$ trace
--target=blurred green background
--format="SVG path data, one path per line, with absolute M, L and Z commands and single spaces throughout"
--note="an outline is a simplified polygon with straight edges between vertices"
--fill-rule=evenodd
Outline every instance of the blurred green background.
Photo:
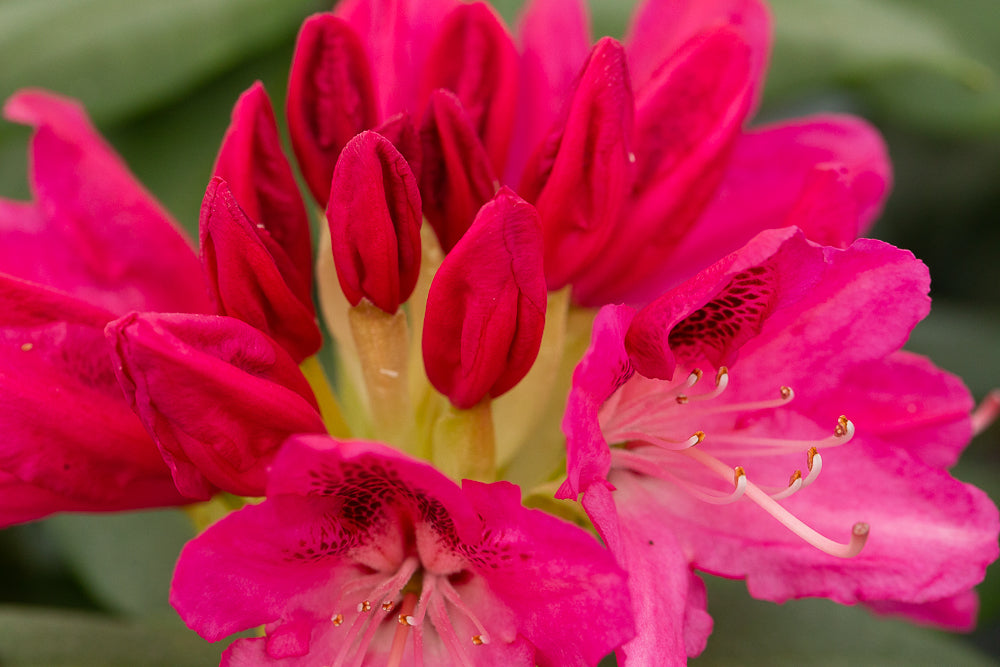
M 934 307 L 932 314 L 914 333 L 909 346 L 964 377 L 978 400 L 1000 383 L 1000 141 L 1000 7 L 995 0 L 771 0 L 777 34 L 760 122 L 822 110 L 850 111 L 870 119 L 886 134 L 896 172 L 895 191 L 872 235 L 911 249 L 932 268 Z M 302 18 L 330 3 L 303 0 L 0 0 L 0 99 L 25 86 L 45 87 L 82 99 L 98 125 L 140 178 L 189 230 L 195 230 L 202 195 L 233 101 L 256 79 L 264 80 L 280 116 L 293 41 Z M 190 530 L 184 515 L 168 511 L 115 516 L 64 516 L 0 532 L 0 665 L 195 665 L 216 663 L 219 650 L 186 631 L 169 608 L 166 595 L 172 565 Z M 825 665 L 1000 664 L 1000 570 L 994 565 L 982 587 L 981 627 L 969 636 L 955 636 L 872 617 L 867 611 L 813 599 L 779 606 L 750 601 L 739 582 L 710 582 L 710 607 L 717 629 L 698 665 L 807 663 Z M 954 474 L 1000 498 L 1000 427 L 995 425 L 975 440 Z M 0 127 L 0 196 L 27 199 L 25 147 L 29 131 L 4 123 Z M 622 34 L 632 1 L 592 0 L 594 34 Z M 510 21 L 520 1 L 505 0 L 499 7 Z

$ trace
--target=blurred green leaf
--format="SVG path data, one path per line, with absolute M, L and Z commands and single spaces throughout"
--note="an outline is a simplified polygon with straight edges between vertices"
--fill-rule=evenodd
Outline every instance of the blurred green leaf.
M 61 515 L 45 520 L 43 527 L 57 545 L 70 568 L 79 578 L 84 588 L 111 610 L 136 615 L 169 612 L 168 593 L 174 565 L 182 547 L 193 535 L 191 524 L 181 511 L 163 510 L 106 515 Z
M 224 645 L 208 643 L 183 626 L 178 619 L 151 621 L 143 624 L 122 622 L 102 615 L 32 607 L 5 605 L 0 607 L 0 663 L 6 667 L 57 667 L 124 666 L 141 665 L 145 667 L 201 667 L 218 663 Z
M 864 83 L 893 72 L 917 69 L 934 72 L 973 88 L 983 88 L 992 84 L 993 75 L 989 67 L 976 58 L 947 28 L 936 15 L 914 7 L 885 0 L 771 0 L 776 29 L 776 39 L 768 81 L 768 94 L 779 97 L 800 89 L 832 84 Z
M 788 602 L 780 605 L 754 600 L 748 596 L 742 582 L 711 579 L 709 583 L 709 608 L 716 623 L 704 654 L 691 662 L 693 667 L 708 667 L 714 665 L 791 665 L 806 664 L 818 667 L 852 667 L 858 665 L 878 665 L 882 667 L 922 665 L 962 665 L 966 667 L 984 667 L 997 664 L 965 644 L 957 637 L 916 627 L 901 621 L 875 617 L 862 607 L 845 607 L 829 601 L 813 599 Z
M 300 23 L 310 12 L 328 8 L 333 3 L 320 0 L 70 0 L 4 0 L 0 2 L 0 86 L 0 99 L 5 99 L 16 89 L 27 86 L 44 87 L 81 99 L 95 118 L 105 123 L 141 112 L 181 95 L 252 54 L 265 50 L 295 34 Z

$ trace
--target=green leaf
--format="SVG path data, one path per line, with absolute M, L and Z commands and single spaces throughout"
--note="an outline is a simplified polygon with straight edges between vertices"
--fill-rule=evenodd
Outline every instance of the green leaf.
M 796 89 L 826 84 L 862 83 L 869 82 L 891 73 L 914 69 L 935 72 L 975 89 L 982 89 L 993 85 L 993 72 L 965 48 L 936 15 L 914 7 L 885 0 L 771 0 L 775 21 L 776 39 L 768 83 L 768 94 L 780 97 Z
M 225 644 L 210 644 L 182 625 L 179 619 L 160 619 L 143 623 L 118 621 L 102 615 L 43 608 L 3 605 L 0 609 L 0 663 L 6 667 L 73 667 L 142 665 L 146 667 L 201 667 L 218 663 Z
M 97 120 L 105 123 L 144 111 L 182 94 L 247 57 L 291 38 L 309 12 L 328 8 L 331 3 L 312 0 L 70 0 L 4 0 L 0 6 L 0 100 L 22 86 L 45 87 L 81 99 Z
M 45 520 L 43 527 L 57 545 L 68 565 L 91 595 L 113 611 L 136 615 L 170 612 L 168 597 L 173 568 L 181 548 L 194 535 L 191 525 L 182 511 L 165 510 L 101 515 L 61 515 Z
M 709 582 L 709 608 L 716 623 L 704 654 L 691 662 L 692 667 L 709 667 L 715 665 L 791 665 L 806 664 L 817 667 L 852 667 L 856 665 L 879 665 L 883 667 L 922 665 L 962 665 L 966 667 L 985 667 L 997 664 L 965 644 L 959 637 L 917 627 L 901 621 L 876 617 L 861 607 L 845 607 L 829 601 L 813 599 L 788 602 L 780 605 L 754 600 L 748 596 L 742 582 L 713 579 Z

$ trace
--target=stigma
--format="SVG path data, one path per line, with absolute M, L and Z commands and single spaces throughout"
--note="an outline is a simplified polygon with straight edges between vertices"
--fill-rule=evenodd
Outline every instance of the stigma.
M 602 406 L 599 418 L 605 438 L 612 447 L 611 466 L 664 480 L 702 502 L 717 505 L 751 501 L 807 543 L 831 555 L 850 559 L 862 550 L 871 528 L 860 520 L 852 526 L 845 542 L 838 542 L 818 533 L 780 503 L 815 483 L 824 467 L 821 451 L 849 443 L 857 432 L 854 423 L 842 414 L 825 434 L 802 438 L 785 433 L 791 422 L 801 429 L 799 422 L 777 413 L 797 396 L 791 386 L 778 386 L 770 396 L 729 398 L 730 372 L 724 365 L 717 370 L 712 386 L 702 389 L 705 373 L 694 368 L 678 381 L 664 381 L 635 376 Z M 773 480 L 755 477 L 750 466 L 756 461 L 770 478 L 774 466 L 765 459 L 779 457 L 792 461 L 796 454 L 805 465 L 789 466 L 786 482 L 775 484 Z M 768 433 L 766 424 L 774 424 L 775 433 Z

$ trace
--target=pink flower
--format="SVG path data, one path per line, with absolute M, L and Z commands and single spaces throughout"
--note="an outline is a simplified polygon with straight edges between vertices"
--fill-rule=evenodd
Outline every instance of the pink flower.
M 296 153 L 315 198 L 324 204 L 338 153 L 354 134 L 366 129 L 420 126 L 421 154 L 418 175 L 424 212 L 448 252 L 503 182 L 539 209 L 545 243 L 545 274 L 550 290 L 572 284 L 574 301 L 583 305 L 647 301 L 747 242 L 762 229 L 798 225 L 812 240 L 844 248 L 879 212 L 891 176 L 885 148 L 878 134 L 861 119 L 825 114 L 748 131 L 743 129 L 760 93 L 770 40 L 770 19 L 759 0 L 641 2 L 624 43 L 606 37 L 591 48 L 585 5 L 577 0 L 535 0 L 527 4 L 514 39 L 491 8 L 481 3 L 348 0 L 332 14 L 315 15 L 304 24 L 289 79 L 288 116 Z
M 614 565 L 609 553 L 582 530 L 540 512 L 521 508 L 518 490 L 508 483 L 484 484 L 466 481 L 460 488 L 430 466 L 376 443 L 303 436 L 289 440 L 273 464 L 265 501 L 227 516 L 185 547 L 175 573 L 170 601 L 189 625 L 211 642 L 241 630 L 266 625 L 266 637 L 237 640 L 224 655 L 223 665 L 459 664 L 548 665 L 592 664 L 633 633 L 623 573 Z
M 628 661 L 644 665 L 654 655 L 669 654 L 678 662 L 700 650 L 711 624 L 701 607 L 704 593 L 691 568 L 746 581 L 751 595 L 774 601 L 822 595 L 845 604 L 868 601 L 951 626 L 968 626 L 975 606 L 968 604 L 969 589 L 982 578 L 986 565 L 997 557 L 998 511 L 981 491 L 952 479 L 946 472 L 970 437 L 970 398 L 960 382 L 919 357 L 897 350 L 929 308 L 927 269 L 907 253 L 876 241 L 860 240 L 843 250 L 810 245 L 800 231 L 769 231 L 639 311 L 623 306 L 603 308 L 595 323 L 591 347 L 577 369 L 563 425 L 568 441 L 569 470 L 560 497 L 583 495 L 582 503 L 621 565 L 628 570 L 640 635 L 621 650 Z
M 0 329 L 4 404 L 0 408 L 0 422 L 4 435 L 0 448 L 0 525 L 29 520 L 62 510 L 107 511 L 183 503 L 156 448 L 124 400 L 108 359 L 103 330 L 106 323 L 133 309 L 203 312 L 210 310 L 194 251 L 167 213 L 135 179 L 117 154 L 102 140 L 77 103 L 45 93 L 26 90 L 9 99 L 3 110 L 7 117 L 36 127 L 30 150 L 32 203 L 0 201 L 0 228 L 5 236 L 0 252 Z

